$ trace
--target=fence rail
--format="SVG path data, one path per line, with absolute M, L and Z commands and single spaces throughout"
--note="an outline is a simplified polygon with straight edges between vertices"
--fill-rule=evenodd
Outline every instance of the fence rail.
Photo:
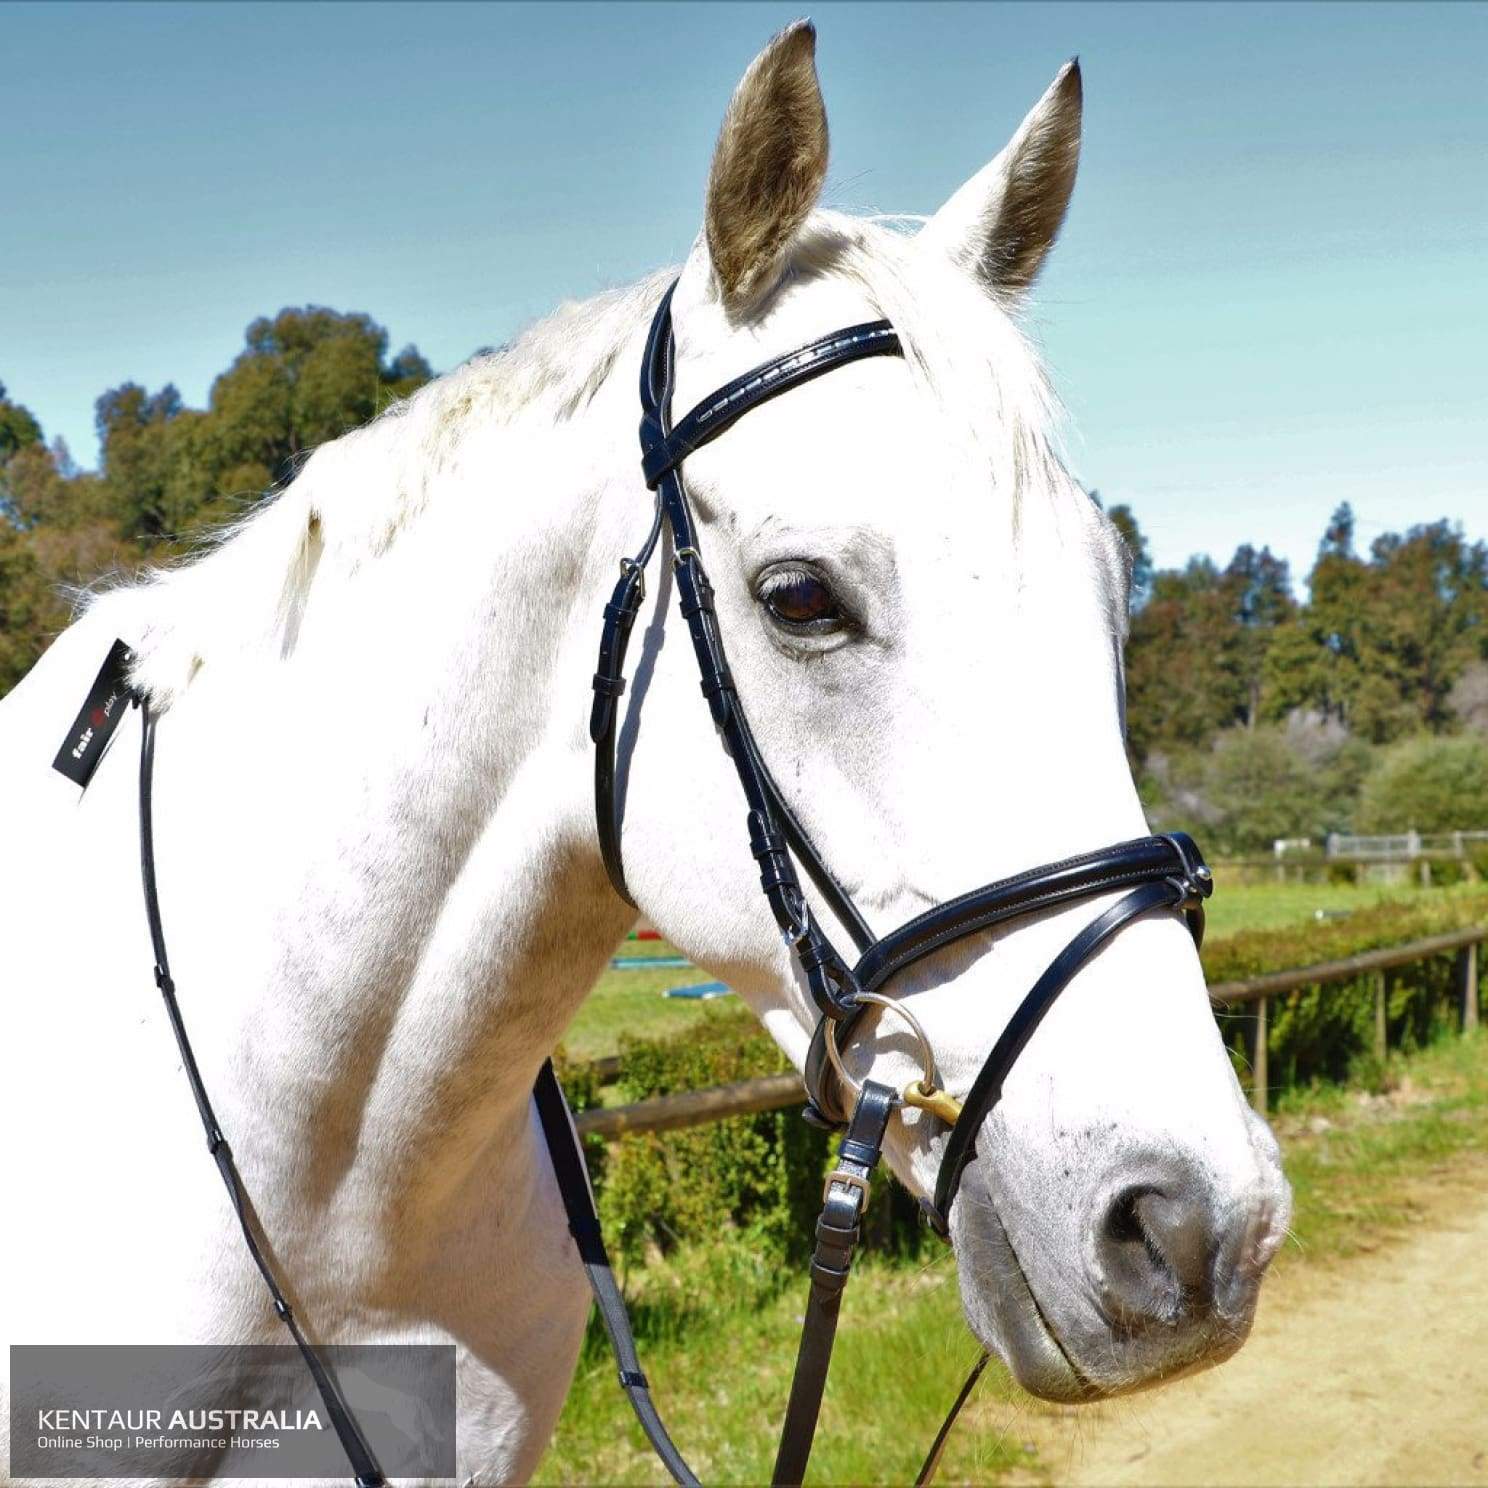
M 1402 834 L 1367 836 L 1351 836 L 1337 833 L 1328 835 L 1325 849 L 1327 858 L 1360 861 L 1407 861 L 1423 857 L 1448 857 L 1463 859 L 1473 844 L 1488 842 L 1488 831 L 1458 831 L 1434 834 L 1421 834 L 1414 831 Z
M 1434 834 L 1407 833 L 1371 836 L 1348 836 L 1336 833 L 1314 844 L 1310 839 L 1277 839 L 1269 856 L 1243 855 L 1223 858 L 1212 864 L 1218 874 L 1233 871 L 1261 872 L 1281 882 L 1347 871 L 1355 877 L 1370 870 L 1414 870 L 1424 887 L 1433 882 L 1433 864 L 1438 873 L 1444 865 L 1456 864 L 1471 877 L 1481 877 L 1485 870 L 1484 849 L 1488 844 L 1488 830 L 1465 830 Z
M 1310 985 L 1326 984 L 1413 963 L 1435 955 L 1475 946 L 1488 939 L 1488 925 L 1446 933 L 1397 946 L 1362 953 L 1332 961 L 1214 985 L 1209 990 L 1210 1002 L 1217 1005 L 1240 1005 Z
M 1488 938 L 1487 924 L 1332 961 L 1214 985 L 1209 990 L 1210 1002 L 1217 1007 L 1256 1006 L 1256 1030 L 1252 1064 L 1252 1104 L 1263 1114 L 1267 1108 L 1268 1078 L 1267 1028 L 1270 998 L 1305 987 L 1354 980 L 1366 975 L 1374 978 L 1376 1054 L 1384 1058 L 1386 1025 L 1385 971 L 1442 954 L 1459 952 L 1463 1031 L 1478 1026 L 1478 950 Z M 783 1109 L 805 1098 L 800 1076 L 791 1072 L 649 1099 L 622 1106 L 581 1112 L 575 1118 L 579 1133 L 608 1139 L 631 1133 L 678 1130 L 730 1117 Z M 619 1059 L 595 1060 L 602 1080 L 613 1080 L 619 1072 Z

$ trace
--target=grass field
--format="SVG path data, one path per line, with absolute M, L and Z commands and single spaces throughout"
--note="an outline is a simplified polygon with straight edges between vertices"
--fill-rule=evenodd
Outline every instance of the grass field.
M 1488 1031 L 1390 1061 L 1392 1095 L 1376 1096 L 1336 1089 L 1289 1093 L 1274 1118 L 1297 1199 L 1292 1239 L 1277 1260 L 1277 1267 L 1324 1267 L 1404 1233 L 1418 1215 L 1413 1195 L 1473 1152 L 1488 1152 Z M 768 1482 L 776 1428 L 794 1355 L 805 1278 L 764 1276 L 744 1236 L 737 1243 L 654 1263 L 625 1279 L 639 1306 L 643 1361 L 661 1409 L 694 1468 L 709 1482 Z M 939 1251 L 929 1262 L 897 1263 L 865 1256 L 845 1297 L 840 1338 L 810 1478 L 816 1483 L 912 1482 L 920 1458 L 976 1351 L 962 1323 L 950 1257 Z M 539 1483 L 648 1483 L 662 1480 L 614 1380 L 614 1367 L 602 1349 L 588 1348 Z M 942 1482 L 995 1481 L 1016 1465 L 1021 1479 L 1051 1480 L 1048 1470 L 1018 1432 L 1028 1403 L 999 1365 L 990 1368 L 942 1466 Z M 712 1301 L 681 1317 L 666 1304 L 670 1294 L 700 1292 L 682 1283 L 700 1267 L 713 1274 Z M 873 1402 L 874 1410 L 848 1410 L 853 1400 Z
M 709 979 L 708 974 L 696 969 L 662 969 L 654 970 L 609 970 L 601 977 L 565 1037 L 564 1046 L 570 1057 L 591 1058 L 615 1052 L 621 1032 L 647 1037 L 684 1029 L 701 1017 L 705 1003 L 667 999 L 660 994 L 667 988 Z M 1422 890 L 1413 886 L 1295 884 L 1225 885 L 1222 874 L 1208 909 L 1209 935 L 1219 937 L 1247 928 L 1272 928 L 1303 922 L 1321 911 L 1351 910 L 1371 906 L 1386 898 L 1395 899 L 1453 892 L 1445 889 Z M 676 955 L 672 947 L 660 942 L 627 942 L 617 949 L 619 954 L 659 958 Z

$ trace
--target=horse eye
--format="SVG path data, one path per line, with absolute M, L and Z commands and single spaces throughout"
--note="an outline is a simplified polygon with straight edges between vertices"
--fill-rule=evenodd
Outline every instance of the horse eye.
M 761 588 L 760 598 L 773 619 L 786 628 L 819 631 L 835 629 L 842 623 L 843 617 L 832 591 L 818 575 L 804 570 L 786 570 L 767 577 Z

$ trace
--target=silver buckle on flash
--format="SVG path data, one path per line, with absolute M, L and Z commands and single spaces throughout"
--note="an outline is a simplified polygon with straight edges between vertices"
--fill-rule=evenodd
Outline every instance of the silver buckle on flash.
M 839 1169 L 828 1174 L 824 1184 L 822 1199 L 824 1204 L 831 1196 L 831 1191 L 834 1184 L 839 1184 L 849 1189 L 856 1189 L 861 1195 L 861 1208 L 866 1208 L 869 1201 L 870 1186 L 867 1177 Z

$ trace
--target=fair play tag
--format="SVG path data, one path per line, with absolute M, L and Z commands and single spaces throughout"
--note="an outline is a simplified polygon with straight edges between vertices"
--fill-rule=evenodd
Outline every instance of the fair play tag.
M 131 650 L 122 640 L 116 640 L 110 650 L 53 762 L 53 768 L 81 787 L 88 785 L 131 699 L 125 678 Z

